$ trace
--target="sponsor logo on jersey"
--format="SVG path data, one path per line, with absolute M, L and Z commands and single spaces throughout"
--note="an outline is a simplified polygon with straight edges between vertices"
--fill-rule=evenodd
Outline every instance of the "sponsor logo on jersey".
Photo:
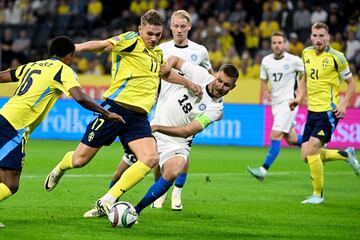
M 288 70 L 290 68 L 289 64 L 286 64 L 283 66 L 284 70 Z
M 191 60 L 195 62 L 198 58 L 196 54 L 192 54 L 191 56 Z
M 148 50 L 146 48 L 142 51 L 146 54 L 149 54 Z
M 202 103 L 198 106 L 198 108 L 199 110 L 204 111 L 206 108 L 207 107 L 206 104 Z
M 307 59 L 305 63 L 308 64 L 310 64 L 310 59 Z
M 316 134 L 319 136 L 325 136 L 325 134 L 323 130 L 321 130 Z

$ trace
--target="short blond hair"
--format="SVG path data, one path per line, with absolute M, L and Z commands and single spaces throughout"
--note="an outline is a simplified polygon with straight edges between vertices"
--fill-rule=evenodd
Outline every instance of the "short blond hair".
M 180 18 L 186 19 L 189 23 L 191 23 L 191 19 L 190 15 L 187 11 L 183 10 L 178 10 L 174 12 L 171 17 L 171 23 L 175 17 Z
M 313 24 L 311 28 L 312 29 L 318 29 L 316 30 L 321 29 L 325 29 L 329 34 L 329 29 L 328 25 L 322 22 L 317 22 Z

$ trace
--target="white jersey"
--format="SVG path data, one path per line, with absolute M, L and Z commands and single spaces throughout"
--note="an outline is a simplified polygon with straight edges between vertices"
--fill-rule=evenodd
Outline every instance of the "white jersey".
M 172 55 L 180 58 L 195 65 L 198 65 L 208 70 L 212 67 L 210 63 L 207 49 L 202 45 L 196 43 L 192 41 L 188 40 L 188 45 L 184 46 L 177 46 L 173 40 L 166 42 L 159 45 L 163 52 L 165 60 Z M 176 85 L 163 80 L 161 80 L 161 89 L 158 97 L 159 101 L 166 100 L 167 96 L 171 96 L 176 89 Z
M 202 87 L 204 94 L 200 98 L 195 96 L 185 87 L 179 85 L 175 85 L 175 90 L 173 94 L 167 97 L 165 101 L 162 100 L 158 102 L 153 120 L 151 121 L 151 125 L 160 125 L 174 127 L 183 127 L 197 119 L 204 129 L 213 122 L 219 119 L 223 111 L 223 98 L 213 98 L 207 90 L 207 85 L 213 81 L 214 77 L 203 68 L 185 61 L 181 69 L 181 70 L 185 75 L 185 77 L 198 84 Z M 190 146 L 193 136 L 189 137 L 189 138 L 175 137 L 170 136 L 156 132 L 154 135 L 158 141 L 176 144 L 184 148 L 190 149 Z
M 260 79 L 270 81 L 271 89 L 271 97 L 272 105 L 291 100 L 295 98 L 295 91 L 297 87 L 297 73 L 299 72 L 304 73 L 304 66 L 302 60 L 298 57 L 294 55 L 285 52 L 283 57 L 280 59 L 275 59 L 273 53 L 268 55 L 264 57 L 261 63 Z

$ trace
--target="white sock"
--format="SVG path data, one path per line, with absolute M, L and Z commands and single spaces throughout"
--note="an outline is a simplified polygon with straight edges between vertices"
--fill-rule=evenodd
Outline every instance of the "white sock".
M 264 175 L 266 175 L 268 171 L 263 167 L 261 165 L 260 170 Z
M 183 188 L 181 188 L 174 186 L 172 193 L 172 195 L 180 195 L 181 197 L 182 191 Z
M 116 198 L 114 198 L 111 194 L 107 193 L 102 197 L 101 196 L 101 200 L 112 203 L 115 203 L 116 202 Z

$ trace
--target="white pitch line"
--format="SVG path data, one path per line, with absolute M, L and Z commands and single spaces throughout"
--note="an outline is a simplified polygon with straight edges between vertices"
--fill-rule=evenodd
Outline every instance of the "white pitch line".
M 242 173 L 189 173 L 188 176 L 192 177 L 192 176 L 196 177 L 211 176 L 250 176 L 250 174 L 246 172 Z M 66 177 L 69 178 L 111 178 L 112 174 L 110 173 L 108 174 L 67 174 Z M 311 173 L 307 172 L 298 172 L 282 171 L 280 172 L 272 172 L 268 174 L 269 176 L 286 175 L 308 175 Z M 350 171 L 345 171 L 347 172 L 326 172 L 325 175 L 349 175 L 354 174 Z M 28 175 L 24 174 L 21 178 L 43 178 L 47 176 L 45 175 Z M 148 174 L 147 177 L 151 177 L 153 178 L 152 174 Z

